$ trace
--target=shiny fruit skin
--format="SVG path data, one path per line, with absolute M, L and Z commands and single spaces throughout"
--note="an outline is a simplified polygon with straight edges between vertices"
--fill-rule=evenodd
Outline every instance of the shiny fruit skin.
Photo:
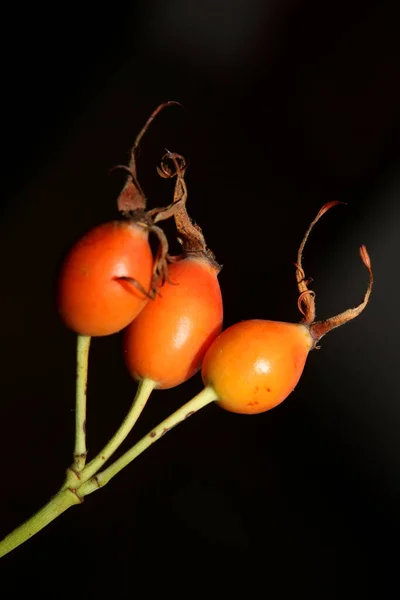
M 173 388 L 188 379 L 200 369 L 204 354 L 212 342 L 222 329 L 223 313 L 223 304 L 218 278 L 218 269 L 202 258 L 188 257 L 171 264 L 167 273 L 171 283 L 166 282 L 160 290 L 161 295 L 156 297 L 154 301 L 149 302 L 137 318 L 126 329 L 124 340 L 124 356 L 129 373 L 136 379 L 149 378 L 156 382 L 159 389 Z
M 313 345 L 313 340 L 306 325 L 263 320 L 249 320 L 240 322 L 223 331 L 212 344 L 205 355 L 202 367 L 202 375 L 205 385 L 212 386 L 219 398 L 217 402 L 221 407 L 231 412 L 246 414 L 255 414 L 264 412 L 278 405 L 293 391 L 303 371 L 308 354 Z
M 67 256 L 61 269 L 58 285 L 58 307 L 60 315 L 66 325 L 80 335 L 95 336 L 104 336 L 118 332 L 128 325 L 144 307 L 149 299 L 130 282 L 117 279 L 121 277 L 129 277 L 138 281 L 145 290 L 149 290 L 152 276 L 153 258 L 148 241 L 148 233 L 144 228 L 129 221 L 113 221 L 93 228 L 74 245 Z

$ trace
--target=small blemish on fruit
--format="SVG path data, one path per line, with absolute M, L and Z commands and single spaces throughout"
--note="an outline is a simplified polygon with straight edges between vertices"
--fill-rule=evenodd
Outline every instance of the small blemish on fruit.
M 265 389 L 267 392 L 271 392 L 271 388 L 269 387 L 265 387 Z
M 247 403 L 249 407 L 250 406 L 258 405 L 260 403 L 257 401 L 252 401 L 254 402 L 249 402 Z
M 254 390 L 254 394 L 255 393 L 259 392 L 259 386 L 256 386 Z
M 195 413 L 195 411 L 191 411 L 189 412 L 185 415 L 185 419 L 189 417 Z
M 150 434 L 150 437 L 153 438 L 156 436 L 156 432 L 154 431 L 153 430 Z

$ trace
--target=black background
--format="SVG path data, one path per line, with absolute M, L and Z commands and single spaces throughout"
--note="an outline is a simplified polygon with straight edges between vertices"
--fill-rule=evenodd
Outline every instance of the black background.
M 200 225 L 223 268 L 220 277 L 225 306 L 225 326 L 247 317 L 299 321 L 293 263 L 302 234 L 323 203 L 336 199 L 349 203 L 328 213 L 314 231 L 305 253 L 305 270 L 314 280 L 319 317 L 332 315 L 360 302 L 368 279 L 356 250 L 364 242 L 369 249 L 376 280 L 370 305 L 359 319 L 327 336 L 321 351 L 312 353 L 297 389 L 282 405 L 260 416 L 237 416 L 210 405 L 152 447 L 101 491 L 67 513 L 1 561 L 0 570 L 14 581 L 14 592 L 25 586 L 33 592 L 80 589 L 89 597 L 126 593 L 230 593 L 240 588 L 279 599 L 304 594 L 315 598 L 389 597 L 397 587 L 400 482 L 398 361 L 399 221 L 398 110 L 400 100 L 398 18 L 393 2 L 241 1 L 187 1 L 116 3 L 99 7 L 18 8 L 3 15 L 2 90 L 1 319 L 0 441 L 1 454 L 0 535 L 5 535 L 47 501 L 60 485 L 73 448 L 75 337 L 59 322 L 52 292 L 61 258 L 77 238 L 92 226 L 116 217 L 116 199 L 125 175 L 108 169 L 127 160 L 130 144 L 152 110 L 162 101 L 174 99 L 186 108 L 168 107 L 152 125 L 141 146 L 138 170 L 151 207 L 168 204 L 172 187 L 154 171 L 165 148 L 184 154 L 191 162 L 187 177 L 191 215 Z M 94 340 L 90 358 L 88 409 L 88 447 L 93 456 L 108 439 L 128 409 L 136 387 L 125 371 L 120 350 L 120 335 Z M 177 389 L 155 393 L 123 450 L 202 388 L 199 374 Z

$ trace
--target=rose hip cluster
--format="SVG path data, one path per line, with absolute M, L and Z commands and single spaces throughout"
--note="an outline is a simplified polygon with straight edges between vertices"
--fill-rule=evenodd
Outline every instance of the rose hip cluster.
M 125 185 L 118 199 L 119 219 L 94 228 L 75 244 L 67 256 L 59 274 L 57 299 L 59 312 L 65 324 L 77 334 L 77 367 L 75 423 L 75 444 L 73 459 L 60 490 L 44 507 L 0 542 L 0 558 L 32 537 L 71 506 L 82 503 L 85 497 L 101 488 L 152 444 L 174 427 L 213 401 L 228 411 L 244 414 L 262 413 L 280 404 L 293 390 L 301 377 L 308 354 L 326 333 L 358 316 L 368 303 L 373 281 L 370 260 L 365 246 L 360 247 L 360 256 L 369 273 L 369 282 L 362 303 L 322 322 L 316 320 L 314 292 L 309 287 L 302 265 L 303 250 L 311 230 L 324 213 L 341 202 L 330 202 L 322 207 L 304 235 L 295 261 L 299 311 L 303 314 L 299 324 L 258 319 L 239 322 L 223 331 L 223 301 L 218 279 L 220 267 L 206 244 L 201 228 L 192 222 L 187 211 L 186 162 L 179 154 L 168 152 L 162 157 L 158 172 L 161 177 L 176 179 L 172 201 L 167 207 L 146 210 L 146 200 L 136 174 L 136 155 L 141 138 L 154 118 L 165 106 L 178 103 L 170 102 L 159 106 L 152 114 L 139 134 L 133 147 Z M 118 429 L 99 453 L 86 464 L 86 392 L 89 346 L 92 337 L 111 335 L 123 330 L 123 353 L 128 371 L 139 384 L 131 407 Z M 191 377 L 201 369 L 204 386 L 199 393 L 156 426 L 111 464 L 105 466 L 133 428 L 153 390 L 173 388 Z M 160 222 L 173 217 L 182 251 L 178 256 L 170 256 L 168 241 Z M 149 242 L 149 235 L 156 236 L 157 244 L 154 253 Z
M 165 105 L 161 105 L 154 112 L 139 135 L 133 148 L 127 182 L 118 200 L 121 219 L 94 228 L 75 244 L 66 259 L 60 274 L 58 300 L 59 312 L 66 325 L 80 335 L 93 336 L 109 335 L 124 329 L 124 356 L 129 373 L 137 380 L 153 380 L 155 388 L 164 389 L 177 386 L 192 376 L 201 368 L 204 384 L 215 392 L 215 401 L 222 407 L 235 413 L 261 413 L 276 406 L 292 392 L 300 378 L 309 352 L 327 332 L 359 315 L 368 302 L 373 280 L 370 260 L 365 246 L 360 247 L 360 256 L 369 273 L 369 284 L 363 301 L 359 306 L 324 321 L 315 321 L 314 291 L 309 290 L 302 266 L 302 252 L 311 229 L 324 213 L 339 202 L 331 202 L 325 205 L 311 224 L 299 248 L 296 265 L 296 276 L 299 293 L 298 306 L 304 318 L 296 324 L 263 320 L 241 321 L 222 332 L 223 304 L 218 278 L 220 268 L 206 243 L 200 227 L 192 223 L 186 210 L 187 190 L 185 179 L 186 163 L 181 155 L 166 152 L 157 171 L 164 178 L 176 177 L 173 202 L 167 208 L 145 211 L 145 197 L 137 179 L 135 157 L 140 139 L 154 117 Z M 169 256 L 166 235 L 157 223 L 173 216 L 183 252 L 178 256 Z M 154 258 L 149 243 L 149 235 L 152 231 L 157 235 L 159 247 Z

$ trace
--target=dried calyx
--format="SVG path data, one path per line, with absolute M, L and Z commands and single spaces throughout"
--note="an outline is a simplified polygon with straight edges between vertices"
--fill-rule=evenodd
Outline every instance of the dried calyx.
M 307 326 L 314 340 L 314 348 L 318 348 L 317 343 L 324 335 L 333 329 L 342 325 L 355 318 L 363 311 L 367 304 L 372 290 L 373 280 L 373 276 L 370 259 L 365 245 L 362 245 L 359 250 L 360 256 L 369 273 L 369 282 L 363 300 L 357 307 L 351 308 L 339 314 L 322 321 L 316 321 L 315 294 L 313 290 L 307 289 L 312 279 L 306 279 L 302 264 L 302 254 L 308 238 L 314 226 L 327 211 L 334 206 L 345 203 L 337 201 L 333 201 L 324 205 L 320 210 L 315 218 L 311 223 L 305 234 L 298 251 L 296 266 L 296 279 L 299 292 L 298 307 L 303 316 L 301 323 Z
M 184 157 L 178 154 L 167 151 L 161 161 L 161 165 L 157 169 L 160 176 L 167 179 L 176 177 L 174 193 L 174 201 L 175 209 L 173 213 L 178 235 L 178 240 L 182 247 L 182 254 L 179 256 L 168 256 L 170 263 L 188 256 L 199 256 L 210 263 L 220 272 L 221 267 L 217 262 L 213 253 L 207 246 L 206 241 L 201 228 L 191 220 L 188 214 L 186 204 L 188 194 L 185 180 L 185 176 L 187 165 Z
M 173 105 L 182 106 L 177 101 L 168 101 L 160 105 L 154 110 L 137 136 L 131 151 L 129 165 L 118 165 L 113 168 L 120 168 L 126 171 L 128 175 L 126 182 L 117 200 L 117 206 L 122 218 L 133 222 L 156 236 L 158 241 L 158 248 L 154 263 L 151 287 L 148 292 L 134 278 L 124 277 L 120 278 L 129 282 L 150 298 L 154 298 L 158 290 L 165 282 L 168 276 L 167 260 L 168 254 L 168 242 L 164 232 L 156 223 L 171 217 L 176 209 L 175 202 L 164 208 L 157 208 L 150 210 L 146 210 L 147 200 L 138 179 L 136 161 L 140 142 L 155 117 L 166 107 Z

